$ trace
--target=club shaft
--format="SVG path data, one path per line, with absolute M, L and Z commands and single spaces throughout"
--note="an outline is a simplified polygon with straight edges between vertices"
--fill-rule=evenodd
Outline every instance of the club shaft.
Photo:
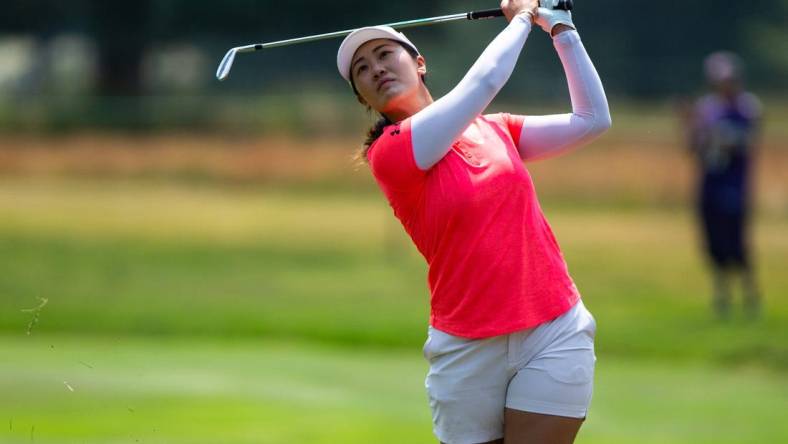
M 226 53 L 217 70 L 216 77 L 220 80 L 226 79 L 229 73 L 237 53 L 244 53 L 257 51 L 265 49 L 323 40 L 347 36 L 357 29 L 346 30 L 264 43 L 252 44 L 233 48 Z M 505 16 L 503 11 L 500 8 L 447 15 L 397 22 L 384 25 L 396 29 L 401 29 L 460 20 L 474 20 L 499 17 Z M 553 9 L 573 10 L 573 0 L 553 0 Z
M 494 9 L 492 10 L 466 13 L 462 13 L 419 19 L 398 22 L 382 25 L 398 29 L 429 25 L 459 20 L 474 20 L 484 18 L 489 18 L 503 16 L 501 9 Z M 290 45 L 310 42 L 341 37 L 347 36 L 357 29 L 346 30 L 271 42 L 249 45 L 236 48 L 238 52 L 248 52 Z

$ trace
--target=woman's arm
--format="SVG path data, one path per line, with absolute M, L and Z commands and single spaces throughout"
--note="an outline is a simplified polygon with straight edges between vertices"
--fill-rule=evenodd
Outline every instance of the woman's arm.
M 578 33 L 573 30 L 567 30 L 555 36 L 553 42 L 566 73 L 573 110 L 571 114 L 539 116 L 525 116 L 518 148 L 521 158 L 527 161 L 539 160 L 558 155 L 569 150 L 586 144 L 600 135 L 610 128 L 612 123 L 607 101 L 601 81 L 582 43 Z
M 488 46 L 458 85 L 447 94 L 414 115 L 411 121 L 413 150 L 417 167 L 422 170 L 428 170 L 444 157 L 453 143 L 476 117 L 483 112 L 510 77 L 532 26 L 531 16 L 527 13 L 521 13 L 513 18 L 510 23 Z

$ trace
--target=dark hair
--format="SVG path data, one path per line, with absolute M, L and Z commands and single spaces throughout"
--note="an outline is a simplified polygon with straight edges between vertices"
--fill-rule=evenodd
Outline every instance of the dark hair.
M 363 148 L 357 152 L 355 156 L 356 160 L 363 162 L 368 162 L 367 154 L 371 146 L 382 134 L 385 127 L 394 123 L 386 116 L 380 113 L 379 118 L 369 129 L 367 133 Z M 419 55 L 417 51 L 409 45 L 403 43 L 398 41 L 392 41 L 403 47 L 411 56 L 415 60 Z M 357 98 L 361 98 L 352 78 L 352 72 L 350 78 L 350 83 L 354 93 Z M 372 108 L 367 106 L 368 110 L 372 113 Z M 426 83 L 424 74 L 421 79 Z

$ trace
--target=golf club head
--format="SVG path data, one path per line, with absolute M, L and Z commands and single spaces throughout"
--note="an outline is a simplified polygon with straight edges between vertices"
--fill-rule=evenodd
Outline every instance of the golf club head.
M 235 56 L 238 51 L 237 48 L 231 48 L 226 54 L 222 60 L 217 70 L 216 74 L 217 80 L 221 81 L 225 80 L 229 75 L 230 70 L 234 61 Z

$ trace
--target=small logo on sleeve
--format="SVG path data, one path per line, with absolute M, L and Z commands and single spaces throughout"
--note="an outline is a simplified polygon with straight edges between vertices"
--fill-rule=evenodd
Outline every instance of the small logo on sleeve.
M 394 129 L 394 130 L 390 132 L 391 137 L 392 136 L 399 135 L 401 132 L 400 128 L 400 124 L 397 124 Z

